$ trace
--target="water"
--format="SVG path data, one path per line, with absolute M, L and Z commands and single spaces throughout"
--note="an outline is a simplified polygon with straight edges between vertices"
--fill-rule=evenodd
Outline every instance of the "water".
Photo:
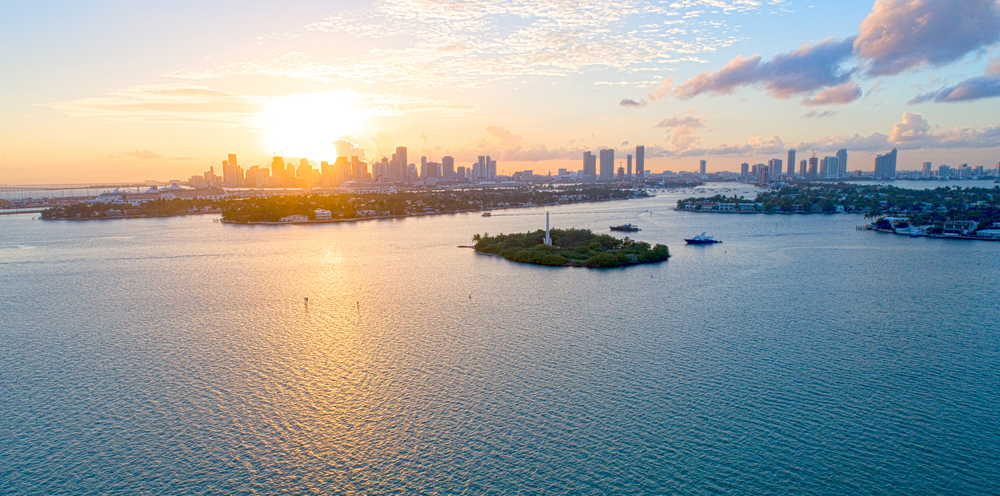
M 651 199 L 549 208 L 553 227 L 606 229 L 630 221 L 644 229 L 630 237 L 669 244 L 673 257 L 664 264 L 605 270 L 528 267 L 460 248 L 476 233 L 518 232 L 543 227 L 545 209 L 495 211 L 490 218 L 467 214 L 314 226 L 229 226 L 207 216 L 79 223 L 34 221 L 25 215 L 0 218 L 0 494 L 406 493 L 433 494 L 1000 494 L 1000 309 L 997 305 L 999 243 L 917 239 L 855 231 L 859 216 L 733 216 L 674 212 L 668 208 L 689 191 Z M 719 246 L 686 246 L 680 239 L 705 231 L 725 241 Z

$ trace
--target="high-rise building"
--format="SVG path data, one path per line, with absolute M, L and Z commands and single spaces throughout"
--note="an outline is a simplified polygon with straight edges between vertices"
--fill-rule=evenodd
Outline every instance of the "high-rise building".
M 271 175 L 277 186 L 285 186 L 285 182 L 286 172 L 283 157 L 279 156 L 275 156 L 272 158 L 271 171 Z
M 489 155 L 486 156 L 487 172 L 487 178 L 491 180 L 495 180 L 497 173 L 497 161 L 491 159 Z
M 802 159 L 800 162 L 799 167 L 799 173 L 798 175 L 802 178 L 806 178 L 807 174 L 807 165 L 808 163 L 806 159 Z
M 874 175 L 875 179 L 894 179 L 896 174 L 897 151 L 894 147 L 893 150 L 883 155 L 878 155 L 875 160 L 874 169 Z
M 787 175 L 794 175 L 795 171 L 794 172 L 796 161 L 796 149 L 789 149 L 787 153 L 787 160 L 788 168 Z
M 640 145 L 636 147 L 635 155 L 636 157 L 636 176 L 640 179 L 645 179 L 644 154 L 644 145 Z
M 818 179 L 818 168 L 819 162 L 817 156 L 813 156 L 809 158 L 808 179 Z
M 600 170 L 599 181 L 612 181 L 614 178 L 614 149 L 605 149 L 600 151 Z
M 428 177 L 427 174 L 427 157 L 425 156 L 421 156 L 420 175 L 420 177 L 425 179 Z
M 700 160 L 699 169 L 700 174 L 700 178 L 703 180 L 707 179 L 707 161 L 705 160 Z
M 238 167 L 236 154 L 228 154 L 228 160 L 222 161 L 223 171 L 223 181 L 224 185 L 232 187 L 243 186 L 243 171 Z
M 832 156 L 827 156 L 822 159 L 820 166 L 819 177 L 823 179 L 838 179 L 840 172 L 839 158 Z
M 626 176 L 628 180 L 632 180 L 632 173 L 633 157 L 630 153 L 627 156 L 627 167 Z
M 745 181 L 750 177 L 749 164 L 745 162 L 741 164 L 741 180 Z
M 467 170 L 465 166 L 459 166 L 456 171 L 456 175 L 455 179 L 459 181 L 464 181 L 467 177 Z
M 924 178 L 930 178 L 932 175 L 932 163 L 930 162 L 923 162 L 922 170 L 921 173 L 921 177 Z
M 455 176 L 454 158 L 450 156 L 444 156 L 441 163 L 442 165 L 442 177 L 446 179 L 453 179 Z
M 783 164 L 781 159 L 770 159 L 768 162 L 769 173 L 772 177 L 776 178 L 782 174 Z
M 838 178 L 847 177 L 848 173 L 847 168 L 847 149 L 841 149 L 837 151 L 836 156 L 838 160 Z
M 583 153 L 583 182 L 591 182 L 595 181 L 597 172 L 596 167 L 596 157 L 591 152 L 587 151 Z

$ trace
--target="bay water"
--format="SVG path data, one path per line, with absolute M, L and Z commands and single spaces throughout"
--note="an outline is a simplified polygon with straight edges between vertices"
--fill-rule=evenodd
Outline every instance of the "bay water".
M 0 494 L 386 494 L 1000 494 L 1000 243 L 908 238 L 855 230 L 864 220 L 854 215 L 727 215 L 674 212 L 677 198 L 697 195 L 688 189 L 647 199 L 524 209 L 323 225 L 235 226 L 216 223 L 217 216 L 47 223 L 26 215 L 0 217 Z M 630 221 L 643 229 L 628 237 L 669 246 L 672 257 L 666 263 L 607 270 L 526 266 L 464 249 L 474 235 L 543 229 L 547 210 L 554 228 L 587 228 L 601 232 Z M 724 244 L 687 247 L 681 239 L 706 231 Z

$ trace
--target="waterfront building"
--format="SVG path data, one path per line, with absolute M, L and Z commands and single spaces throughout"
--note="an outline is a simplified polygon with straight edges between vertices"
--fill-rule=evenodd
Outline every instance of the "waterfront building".
M 643 179 L 645 177 L 644 156 L 644 145 L 640 145 L 636 147 L 635 155 L 636 157 L 636 175 L 639 179 Z M 998 170 L 1000 170 L 1000 164 L 998 164 Z
M 776 178 L 782 174 L 783 164 L 781 159 L 770 159 L 768 163 L 769 172 L 772 178 Z
M 633 156 L 629 153 L 627 156 L 627 162 L 626 179 L 631 180 L 633 176 L 632 175 Z
M 896 175 L 897 151 L 894 147 L 892 151 L 883 155 L 877 155 L 874 166 L 874 179 L 894 179 Z
M 924 178 L 930 178 L 932 175 L 932 163 L 930 162 L 923 162 L 923 164 L 921 172 L 921 177 Z
M 749 165 L 746 161 L 741 164 L 741 180 L 745 181 L 750 177 L 749 174 Z
M 818 179 L 818 159 L 815 155 L 809 158 L 809 162 L 808 177 L 811 179 Z
M 840 167 L 838 158 L 833 156 L 827 156 L 822 159 L 820 167 L 819 177 L 825 179 L 836 179 L 840 177 L 839 174 Z
M 837 178 L 847 177 L 847 149 L 841 149 L 836 152 L 836 157 L 838 160 L 838 171 Z
M 614 149 L 605 149 L 600 151 L 600 172 L 599 181 L 612 181 L 614 174 Z
M 699 168 L 700 178 L 703 180 L 707 180 L 707 161 L 705 160 L 700 160 Z
M 796 162 L 796 149 L 789 149 L 787 153 L 787 169 L 788 167 L 787 174 L 790 175 L 794 175 L 795 171 L 794 170 Z
M 799 176 L 802 178 L 806 178 L 807 174 L 807 161 L 806 159 L 802 159 L 799 164 Z
M 588 151 L 583 153 L 583 182 L 594 182 L 596 179 L 596 157 L 590 152 Z

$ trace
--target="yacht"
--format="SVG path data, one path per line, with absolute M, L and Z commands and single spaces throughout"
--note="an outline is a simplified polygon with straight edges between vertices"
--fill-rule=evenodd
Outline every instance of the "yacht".
M 692 238 L 684 239 L 688 244 L 710 244 L 721 243 L 723 241 L 717 240 L 710 236 L 707 236 L 705 232 L 704 232 Z

